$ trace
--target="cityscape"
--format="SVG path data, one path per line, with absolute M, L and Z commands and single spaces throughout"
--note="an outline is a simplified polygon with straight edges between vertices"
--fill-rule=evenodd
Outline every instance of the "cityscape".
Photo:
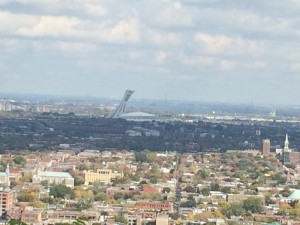
M 249 1 L 221 0 L 14 0 L 0 0 L 0 225 L 300 225 L 300 31 L 300 0 L 253 0 Z
M 190 108 L 198 108 L 191 103 L 174 102 L 166 104 L 164 109 L 157 109 L 147 102 L 131 104 L 131 96 L 138 93 L 127 89 L 118 104 L 111 100 L 95 103 L 79 100 L 48 100 L 44 102 L 37 99 L 27 100 L 2 98 L 1 102 L 0 119 L 1 135 L 0 139 L 1 163 L 0 168 L 1 224 L 76 224 L 147 225 L 214 224 L 298 224 L 300 217 L 299 201 L 300 197 L 300 152 L 297 148 L 299 141 L 299 118 L 295 115 L 286 116 L 284 110 L 278 106 L 278 110 L 267 107 L 250 105 L 230 105 L 203 103 L 203 110 L 196 113 Z

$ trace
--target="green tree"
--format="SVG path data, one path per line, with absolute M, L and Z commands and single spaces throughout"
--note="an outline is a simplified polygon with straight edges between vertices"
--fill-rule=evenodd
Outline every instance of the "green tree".
M 114 197 L 115 200 L 118 200 L 123 198 L 124 197 L 123 193 L 119 192 L 116 192 L 113 197 Z
M 117 222 L 127 224 L 128 223 L 127 219 L 123 216 L 115 216 L 115 222 Z
M 19 155 L 17 156 L 13 159 L 13 160 L 15 164 L 20 165 L 25 165 L 26 164 L 26 160 L 23 156 Z
M 27 225 L 27 224 L 17 219 L 10 219 L 8 223 L 8 225 Z
M 188 200 L 180 204 L 182 205 L 179 206 L 183 207 L 192 208 L 196 207 L 196 201 L 195 200 L 192 196 L 188 198 Z
M 229 187 L 222 187 L 220 190 L 222 193 L 227 194 L 231 193 L 231 188 Z
M 103 192 L 99 192 L 101 193 L 96 194 L 95 198 L 94 196 L 95 201 L 107 201 L 108 197 L 107 199 L 107 194 Z
M 268 193 L 265 194 L 265 201 L 266 205 L 273 204 L 276 202 L 272 200 L 272 194 L 268 192 Z
M 219 191 L 220 189 L 220 187 L 218 183 L 211 183 L 210 186 L 210 190 L 213 191 Z
M 51 187 L 50 188 L 50 195 L 54 196 L 56 198 L 64 198 L 69 195 L 69 196 L 73 195 L 73 193 L 72 189 L 62 184 L 57 184 L 59 185 L 54 185 Z
M 255 196 L 251 197 L 250 197 L 243 201 L 243 208 L 244 208 L 246 212 L 254 213 L 258 213 L 262 211 L 263 208 L 262 199 L 258 197 L 253 197 Z
M 47 180 L 43 180 L 45 181 L 41 181 L 41 185 L 45 186 L 43 187 L 48 187 L 49 183 Z
M 207 170 L 201 170 L 203 171 L 198 171 L 198 173 L 197 173 L 200 177 L 202 179 L 206 179 L 210 176 L 210 172 Z
M 168 187 L 164 187 L 162 191 L 162 193 L 170 193 L 171 191 L 172 190 Z
M 202 195 L 205 196 L 209 196 L 210 194 L 210 189 L 208 188 L 203 188 L 201 191 Z
M 244 214 L 244 212 L 243 205 L 240 203 L 232 203 L 230 207 L 231 213 L 232 215 L 236 216 L 240 216 Z
M 218 205 L 220 205 L 220 211 L 228 218 L 230 218 L 232 216 L 240 216 L 244 214 L 244 212 L 243 205 L 240 203 L 234 203 L 222 202 Z
M 92 201 L 90 200 L 83 199 L 79 199 L 76 205 L 76 208 L 80 210 L 84 210 L 92 207 Z
M 195 191 L 195 190 L 192 186 L 188 186 L 183 190 L 190 193 L 196 192 Z
M 149 162 L 148 155 L 147 157 L 147 152 L 145 151 L 140 151 L 142 152 L 135 151 L 134 153 L 136 161 L 139 162 L 143 162 L 141 163 L 145 162 Z

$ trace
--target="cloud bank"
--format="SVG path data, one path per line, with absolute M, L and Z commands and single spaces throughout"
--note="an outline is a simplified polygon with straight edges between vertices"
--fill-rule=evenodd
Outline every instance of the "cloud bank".
M 300 82 L 300 21 L 299 17 L 300 5 L 297 0 L 251 1 L 215 0 L 142 0 L 138 1 L 106 0 L 0 0 L 0 78 L 3 84 L 0 92 L 34 93 L 66 95 L 88 95 L 111 97 L 121 97 L 124 90 L 128 88 L 136 90 L 136 98 L 164 99 L 166 95 L 173 99 L 199 101 L 242 102 L 247 103 L 251 101 L 261 103 L 300 104 L 300 93 L 298 89 Z

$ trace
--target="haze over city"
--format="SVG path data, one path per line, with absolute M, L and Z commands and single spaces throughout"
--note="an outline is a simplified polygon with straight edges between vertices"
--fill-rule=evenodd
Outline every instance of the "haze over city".
M 300 65 L 299 20 L 300 3 L 294 0 L 282 1 L 247 1 L 193 0 L 177 1 L 165 0 L 158 1 L 84 0 L 68 1 L 58 0 L 48 1 L 42 0 L 20 1 L 2 0 L 0 4 L 0 44 L 1 54 L 0 63 L 1 93 L 20 93 L 92 96 L 120 98 L 126 88 L 136 90 L 136 98 L 159 99 L 167 98 L 181 100 L 245 103 L 252 101 L 256 103 L 300 104 L 298 90 Z

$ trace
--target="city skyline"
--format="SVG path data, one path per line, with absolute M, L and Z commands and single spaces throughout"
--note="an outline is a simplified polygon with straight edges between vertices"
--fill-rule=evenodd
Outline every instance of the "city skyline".
M 166 99 L 213 102 L 240 103 L 300 104 L 300 94 L 297 90 L 300 79 L 298 75 L 300 71 L 300 46 L 298 42 L 300 25 L 298 17 L 300 5 L 297 1 L 291 0 L 283 2 L 278 0 L 271 3 L 264 1 L 238 2 L 230 0 L 172 1 L 168 0 L 154 1 L 103 1 L 90 0 L 69 2 L 61 0 L 50 1 L 25 1 L 3 0 L 0 4 L 0 48 L 2 53 L 0 60 L 0 77 L 2 84 L 1 93 L 41 94 L 79 96 L 98 96 L 119 99 L 127 88 L 136 91 L 138 99 Z

